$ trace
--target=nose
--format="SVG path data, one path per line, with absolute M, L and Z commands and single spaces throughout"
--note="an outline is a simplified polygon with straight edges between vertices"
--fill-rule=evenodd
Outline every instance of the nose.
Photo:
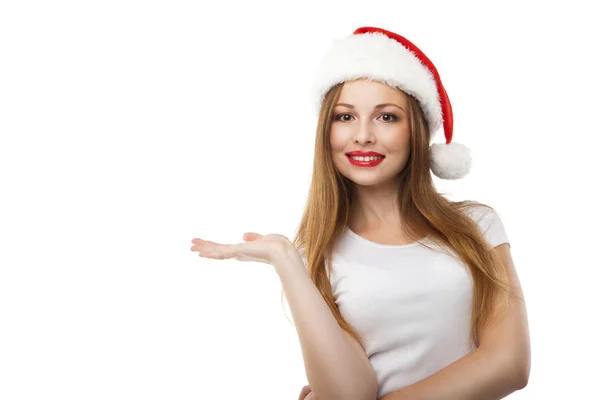
M 361 144 L 369 142 L 373 143 L 375 139 L 375 136 L 373 132 L 373 128 L 369 120 L 366 119 L 360 123 L 356 132 L 355 131 L 354 139 L 355 143 L 359 143 Z

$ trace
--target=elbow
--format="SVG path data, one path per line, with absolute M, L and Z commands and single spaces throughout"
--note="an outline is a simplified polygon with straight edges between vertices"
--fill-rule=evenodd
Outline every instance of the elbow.
M 363 398 L 373 400 L 377 400 L 378 392 L 378 385 L 376 375 L 373 373 L 372 379 L 370 381 L 369 390 L 367 394 L 367 395 Z
M 524 354 L 521 354 L 514 358 L 513 359 L 512 368 L 511 368 L 515 390 L 520 390 L 526 387 L 528 383 L 530 372 L 530 366 L 531 364 L 529 352 L 525 352 Z
M 516 390 L 520 390 L 526 387 L 528 383 L 529 377 L 529 372 L 530 370 L 528 365 L 525 367 L 521 367 L 516 374 L 515 381 L 515 386 Z
M 377 400 L 378 391 L 378 387 L 376 375 L 374 373 L 367 378 L 368 379 L 363 380 L 362 384 L 360 388 L 353 388 L 352 393 L 348 393 L 343 396 L 343 400 L 349 400 L 347 399 L 358 400 Z M 349 385 L 348 389 L 349 387 L 353 385 Z
M 377 400 L 377 396 L 378 390 L 376 385 L 373 387 L 369 386 L 369 387 L 360 393 L 355 393 L 350 397 L 344 397 L 344 400 L 346 400 L 350 398 L 356 400 Z
M 371 365 L 369 363 L 368 368 L 368 372 L 361 376 L 357 379 L 353 379 L 354 382 L 349 382 L 346 388 L 348 391 L 342 398 L 346 400 L 350 399 L 355 400 L 377 400 L 378 390 L 379 388 L 376 374 Z
M 522 389 L 526 387 L 529 379 L 530 365 L 530 356 L 528 351 L 516 352 L 518 351 L 504 351 L 500 352 L 496 351 L 494 352 L 497 362 L 497 378 L 502 380 L 502 384 L 506 390 L 511 393 Z
M 368 380 L 368 382 L 366 392 L 359 400 L 377 400 L 378 391 L 378 387 L 377 378 L 374 372 L 373 371 Z
M 344 383 L 342 387 L 337 390 L 335 395 L 317 394 L 317 390 L 313 390 L 314 396 L 317 400 L 331 398 L 329 399 L 350 400 L 377 400 L 378 390 L 378 386 L 376 377 L 373 373 L 373 376 L 365 379 L 353 379 Z

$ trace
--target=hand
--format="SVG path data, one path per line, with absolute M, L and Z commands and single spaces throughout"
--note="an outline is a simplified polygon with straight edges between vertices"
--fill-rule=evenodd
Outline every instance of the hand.
M 221 244 L 196 238 L 192 239 L 193 246 L 191 248 L 192 251 L 198 251 L 200 257 L 204 257 L 216 259 L 227 259 L 234 258 L 240 261 L 253 261 L 271 264 L 280 256 L 291 243 L 285 236 L 278 234 L 261 235 L 253 232 L 247 232 L 242 236 L 246 243 L 230 244 Z
M 317 400 L 312 391 L 311 387 L 308 385 L 307 385 L 303 387 L 300 394 L 298 398 L 298 400 Z

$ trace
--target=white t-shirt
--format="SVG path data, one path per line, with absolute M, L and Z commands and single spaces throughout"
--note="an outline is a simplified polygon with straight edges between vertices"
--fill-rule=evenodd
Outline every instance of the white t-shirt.
M 423 247 L 420 242 L 426 242 L 428 246 L 440 249 L 428 239 L 404 245 L 383 245 L 372 242 L 347 229 L 335 245 L 332 255 L 332 268 L 330 279 L 334 297 L 342 315 L 365 339 L 364 348 L 377 377 L 379 398 L 389 393 L 422 380 L 464 356 L 474 349 L 469 343 L 472 299 L 472 279 L 468 269 L 464 263 L 460 263 L 448 254 Z M 503 224 L 496 212 L 480 205 L 467 214 L 478 224 L 489 244 L 489 249 L 508 241 Z

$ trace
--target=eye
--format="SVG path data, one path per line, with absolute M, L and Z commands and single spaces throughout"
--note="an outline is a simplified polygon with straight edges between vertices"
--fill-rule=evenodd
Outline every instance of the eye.
M 399 119 L 395 114 L 391 113 L 385 113 L 380 116 L 388 116 L 388 119 L 384 118 L 385 123 L 386 122 L 395 122 L 399 120 Z M 347 113 L 339 113 L 341 114 L 337 114 L 334 118 L 334 120 L 339 121 L 345 122 L 350 121 L 350 119 L 346 119 L 343 117 L 347 116 L 351 117 L 351 115 Z
M 384 116 L 389 116 L 393 119 L 389 120 L 389 119 L 387 120 L 383 119 L 387 122 L 394 122 L 398 121 L 399 118 L 394 114 L 390 113 L 385 113 L 381 115 Z
M 350 116 L 350 114 L 346 113 L 340 113 L 342 114 L 337 114 L 334 119 L 335 120 L 340 122 L 340 117 L 346 116 Z M 342 119 L 341 121 L 344 122 L 344 121 L 348 121 L 348 119 Z

